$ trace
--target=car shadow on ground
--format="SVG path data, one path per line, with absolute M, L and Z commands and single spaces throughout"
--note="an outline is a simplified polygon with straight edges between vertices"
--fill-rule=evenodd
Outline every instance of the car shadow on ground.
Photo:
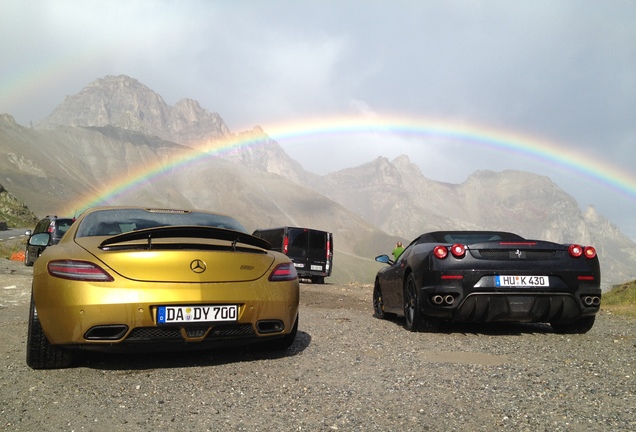
M 446 334 L 483 335 L 519 336 L 529 334 L 556 334 L 548 323 L 530 323 L 508 322 L 491 322 L 459 323 L 443 322 L 438 330 L 432 333 Z M 405 322 L 403 317 L 384 319 L 389 322 L 404 329 Z
M 226 347 L 216 349 L 194 350 L 168 352 L 118 353 L 107 353 L 87 351 L 79 351 L 72 367 L 77 368 L 82 367 L 101 370 L 140 370 L 182 368 L 192 367 L 211 366 L 243 362 L 252 362 L 285 358 L 296 356 L 306 350 L 311 343 L 311 336 L 306 332 L 298 331 L 294 344 L 286 350 L 276 351 L 270 351 L 254 347 L 245 347 L 239 346 L 230 348 Z

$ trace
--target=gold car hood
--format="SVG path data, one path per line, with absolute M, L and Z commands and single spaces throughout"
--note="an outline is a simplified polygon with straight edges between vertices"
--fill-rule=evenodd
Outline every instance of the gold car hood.
M 275 259 L 274 253 L 242 241 L 208 238 L 180 237 L 158 237 L 150 241 L 137 239 L 132 236 L 121 235 L 105 239 L 105 237 L 88 237 L 76 238 L 75 242 L 92 254 L 107 267 L 105 271 L 112 271 L 128 279 L 143 281 L 199 283 L 208 282 L 237 282 L 255 280 L 270 271 Z

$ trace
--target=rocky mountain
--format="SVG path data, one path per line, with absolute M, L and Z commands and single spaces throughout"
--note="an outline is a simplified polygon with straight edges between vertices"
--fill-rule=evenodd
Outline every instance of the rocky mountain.
M 70 96 L 34 129 L 17 125 L 9 115 L 0 116 L 0 181 L 39 215 L 54 212 L 69 212 L 100 197 L 104 203 L 136 204 L 204 208 L 232 214 L 250 229 L 284 225 L 309 226 L 334 231 L 337 264 L 334 268 L 334 282 L 371 282 L 379 266 L 372 258 L 391 249 L 397 239 L 409 241 L 422 232 L 439 229 L 496 229 L 513 231 L 530 238 L 593 244 L 600 252 L 605 287 L 636 278 L 636 245 L 591 207 L 581 212 L 575 200 L 546 177 L 519 171 L 477 171 L 461 184 L 447 184 L 428 179 L 405 155 L 390 161 L 384 158 L 322 177 L 307 172 L 258 126 L 249 131 L 231 133 L 219 115 L 203 109 L 196 101 L 182 99 L 173 107 L 166 104 L 160 96 L 134 79 L 124 76 L 111 76 L 96 80 L 76 95 Z
M 166 104 L 162 97 L 138 81 L 125 75 L 103 77 L 90 83 L 76 95 L 69 96 L 47 117 L 36 124 L 37 129 L 53 130 L 60 126 L 73 126 L 96 127 L 111 126 L 152 136 L 179 143 L 184 142 L 202 142 L 222 138 L 230 134 L 229 130 L 219 115 L 201 108 L 198 102 L 188 99 L 182 99 L 173 106 Z
M 221 157 L 254 168 L 274 173 L 301 183 L 308 183 L 312 177 L 257 125 L 250 131 L 232 134 L 219 115 L 202 108 L 198 102 L 190 99 L 181 99 L 173 106 L 168 105 L 161 96 L 135 79 L 124 75 L 100 78 L 90 83 L 76 95 L 69 96 L 47 117 L 36 124 L 36 130 L 54 130 L 60 127 L 112 127 L 149 136 L 199 149 L 205 152 L 215 152 L 218 147 L 233 143 L 234 151 L 220 153 Z
M 250 230 L 287 225 L 307 226 L 334 232 L 335 254 L 339 264 L 332 278 L 333 282 L 366 281 L 372 279 L 379 265 L 372 260 L 373 256 L 391 249 L 397 238 L 380 230 L 345 208 L 321 195 L 275 174 L 246 167 L 226 159 L 155 137 L 112 127 L 77 127 L 61 126 L 53 130 L 36 130 L 20 126 L 9 116 L 1 116 L 0 121 L 0 168 L 3 184 L 40 216 L 47 214 L 71 215 L 95 197 L 102 197 L 102 204 L 122 204 L 205 209 L 233 215 Z M 115 194 L 108 192 L 123 181 L 125 185 Z
M 9 227 L 21 227 L 34 225 L 38 219 L 34 213 L 22 202 L 0 184 L 0 225 L 5 229 Z
M 407 156 L 401 156 L 392 161 L 382 157 L 362 166 L 344 170 L 321 178 L 314 183 L 314 189 L 348 208 L 385 231 L 409 240 L 424 232 L 447 229 L 486 229 L 511 231 L 531 239 L 545 239 L 560 243 L 578 243 L 595 245 L 602 260 L 603 276 L 606 283 L 613 284 L 618 280 L 632 280 L 636 274 L 636 245 L 617 228 L 591 206 L 583 212 L 574 199 L 546 177 L 522 171 L 477 171 L 461 184 L 446 184 L 427 179 L 415 164 L 411 163 Z

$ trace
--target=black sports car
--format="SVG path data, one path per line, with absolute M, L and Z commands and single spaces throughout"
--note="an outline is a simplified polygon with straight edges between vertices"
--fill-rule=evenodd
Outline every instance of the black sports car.
M 397 315 L 404 315 L 406 328 L 411 331 L 436 331 L 442 321 L 461 322 L 549 322 L 556 333 L 585 333 L 592 328 L 601 300 L 599 261 L 594 247 L 525 239 L 513 233 L 492 231 L 439 231 L 424 234 L 413 240 L 394 263 L 386 254 L 375 257 L 376 261 L 389 264 L 378 272 L 374 283 L 373 304 L 375 315 L 382 319 Z

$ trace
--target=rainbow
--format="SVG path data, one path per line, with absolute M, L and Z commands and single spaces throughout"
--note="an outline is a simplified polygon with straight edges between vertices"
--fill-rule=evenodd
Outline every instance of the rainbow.
M 593 157 L 577 150 L 574 146 L 568 147 L 561 143 L 551 140 L 523 134 L 518 132 L 429 118 L 409 117 L 401 116 L 341 117 L 308 119 L 293 122 L 267 125 L 262 128 L 270 138 L 282 144 L 304 138 L 323 138 L 333 140 L 355 135 L 364 134 L 411 136 L 422 138 L 432 137 L 455 141 L 487 149 L 509 152 L 531 158 L 594 181 L 631 199 L 636 199 L 636 177 L 633 172 L 625 170 L 597 157 Z M 74 213 L 96 205 L 116 203 L 118 197 L 131 191 L 148 181 L 166 172 L 184 167 L 210 157 L 219 156 L 232 151 L 240 151 L 244 148 L 263 144 L 263 140 L 255 140 L 253 135 L 245 134 L 247 138 L 242 135 L 233 136 L 223 141 L 216 142 L 213 147 L 205 151 L 195 150 L 185 152 L 177 157 L 170 164 L 156 165 L 134 173 L 105 185 L 97 193 L 69 205 L 66 213 Z

